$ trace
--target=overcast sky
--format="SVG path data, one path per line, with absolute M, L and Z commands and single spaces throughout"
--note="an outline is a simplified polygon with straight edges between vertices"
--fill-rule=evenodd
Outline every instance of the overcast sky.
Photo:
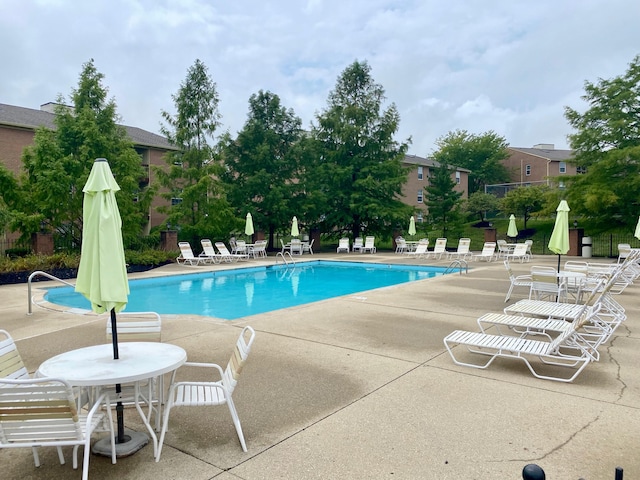
M 397 140 L 413 139 L 408 153 L 425 156 L 436 150 L 435 140 L 458 128 L 477 135 L 493 130 L 515 147 L 529 147 L 539 143 L 552 143 L 558 148 L 568 148 L 567 135 L 572 132 L 564 117 L 564 106 L 584 111 L 584 82 L 623 75 L 640 49 L 640 2 L 630 0 L 189 0 L 0 0 L 0 103 L 37 109 L 61 94 L 67 99 L 77 86 L 83 63 L 93 58 L 124 123 L 159 133 L 162 109 L 175 114 L 173 98 L 197 58 L 206 64 L 219 92 L 223 129 L 235 135 L 246 121 L 249 97 L 262 89 L 279 95 L 284 106 L 293 109 L 307 128 L 326 106 L 328 94 L 335 86 L 338 77 L 354 60 L 368 61 L 374 81 L 384 87 L 388 104 L 396 104 L 401 118 Z

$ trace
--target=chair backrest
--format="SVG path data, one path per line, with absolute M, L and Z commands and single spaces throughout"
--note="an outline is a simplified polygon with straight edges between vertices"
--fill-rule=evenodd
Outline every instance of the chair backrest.
M 619 243 L 621 244 L 618 244 L 618 252 L 619 250 L 618 262 L 620 262 L 628 257 L 631 252 L 631 248 L 630 244 L 623 243 Z
M 512 282 L 515 278 L 515 276 L 511 268 L 510 264 L 508 260 L 504 260 L 504 262 L 503 262 L 509 276 L 509 278 Z
M 343 249 L 344 248 L 348 249 L 349 247 L 349 239 L 347 238 L 342 238 L 340 239 L 339 240 L 339 248 Z
M 428 243 L 418 243 L 418 245 L 417 245 L 414 253 L 417 254 L 423 254 L 427 252 L 428 247 Z
M 188 259 L 191 260 L 195 259 L 195 257 L 192 251 L 190 244 L 187 242 L 179 242 L 178 245 L 180 249 L 181 254 L 184 259 Z
M 406 240 L 402 237 L 398 237 L 395 239 L 396 245 L 397 247 L 406 248 Z
M 216 252 L 215 251 L 212 243 L 211 240 L 207 239 L 201 239 L 201 245 L 203 249 L 204 254 L 207 256 L 216 256 Z
M 0 395 L 0 445 L 21 444 L 25 446 L 36 446 L 41 443 L 58 444 L 62 445 L 66 441 L 78 441 L 84 438 L 83 430 L 80 424 L 72 388 L 65 380 L 50 378 L 16 380 L 8 379 L 0 379 Z M 20 408 L 15 408 L 18 403 Z
M 354 247 L 362 247 L 363 245 L 363 239 L 361 237 L 357 237 L 354 241 Z
M 531 292 L 559 294 L 566 291 L 566 283 L 558 278 L 556 270 L 552 267 L 533 266 L 531 269 L 531 275 L 532 281 L 531 288 Z
M 238 379 L 241 372 L 250 352 L 253 343 L 255 339 L 255 332 L 253 328 L 249 326 L 245 326 L 241 332 L 236 344 L 234 351 L 228 363 L 224 372 L 224 383 L 231 394 L 238 383 Z
M 0 378 L 13 379 L 22 379 L 29 378 L 28 372 L 17 349 L 14 341 L 8 332 L 4 330 L 0 330 L 0 353 Z
M 434 252 L 439 253 L 445 252 L 447 240 L 446 238 L 437 238 L 435 244 L 434 248 Z
M 426 244 L 428 247 L 429 243 L 429 239 L 427 238 L 423 238 L 421 239 L 420 239 L 418 243 L 421 244 Z
M 161 342 L 161 316 L 155 312 L 121 312 L 116 315 L 116 325 L 119 342 L 128 341 L 152 341 Z M 107 317 L 106 328 L 106 335 L 108 343 L 112 341 L 112 328 L 111 319 Z
M 235 252 L 238 253 L 245 253 L 247 252 L 246 241 L 244 240 L 237 240 L 236 243 Z
M 527 245 L 523 243 L 519 243 L 515 245 L 512 255 L 517 256 L 522 256 L 527 254 Z
M 496 247 L 496 243 L 494 242 L 485 242 L 483 246 L 483 249 L 481 253 L 482 256 L 490 256 L 494 255 Z
M 528 239 L 523 242 L 527 245 L 527 253 L 531 254 L 531 248 L 534 240 Z
M 226 246 L 223 242 L 217 242 L 216 241 L 215 246 L 218 250 L 223 256 L 230 256 L 231 254 L 227 247 Z
M 506 241 L 502 239 L 500 239 L 496 241 L 499 252 L 506 253 L 510 252 L 509 251 L 509 248 Z
M 469 253 L 471 240 L 470 238 L 460 238 L 458 243 L 457 252 L 458 253 Z
M 365 248 L 370 248 L 374 247 L 375 237 L 373 236 L 367 236 L 365 239 Z

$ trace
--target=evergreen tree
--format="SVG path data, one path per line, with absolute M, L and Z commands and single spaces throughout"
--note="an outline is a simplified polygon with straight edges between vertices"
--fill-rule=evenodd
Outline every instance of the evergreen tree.
M 293 215 L 301 216 L 300 220 L 304 221 L 300 207 L 301 184 L 297 180 L 300 176 L 301 141 L 302 137 L 301 121 L 292 110 L 282 106 L 278 95 L 262 90 L 250 97 L 247 121 L 235 140 L 227 135 L 223 142 L 224 163 L 226 168 L 223 177 L 228 186 L 228 197 L 232 205 L 241 207 L 240 216 L 251 212 L 255 226 L 268 232 L 269 236 L 269 248 L 273 247 L 274 233 L 290 222 Z
M 201 238 L 223 239 L 238 225 L 238 220 L 234 215 L 227 201 L 225 191 L 219 178 L 223 170 L 218 160 L 214 142 L 214 135 L 220 125 L 219 102 L 216 86 L 209 74 L 207 68 L 199 59 L 188 70 L 186 78 L 181 84 L 177 94 L 172 95 L 177 114 L 173 115 L 163 110 L 162 115 L 167 124 L 162 126 L 161 131 L 178 150 L 166 154 L 168 168 L 154 168 L 158 183 L 162 187 L 161 194 L 171 204 L 159 207 L 159 211 L 167 214 L 167 224 L 180 230 L 179 238 L 197 244 Z
M 459 230 L 461 219 L 460 210 L 462 193 L 454 190 L 456 184 L 452 177 L 453 169 L 445 163 L 435 165 L 430 171 L 429 183 L 426 187 L 426 204 L 428 208 L 428 217 L 434 229 L 441 232 L 440 237 L 447 237 L 447 233 Z
M 13 227 L 22 232 L 25 237 L 42 229 L 56 233 L 63 245 L 79 248 L 81 243 L 82 223 L 83 188 L 96 158 L 106 158 L 121 190 L 116 195 L 123 224 L 122 230 L 125 246 L 134 243 L 138 238 L 147 219 L 147 213 L 151 198 L 148 190 L 140 188 L 140 182 L 144 175 L 140 160 L 124 128 L 117 124 L 116 101 L 107 99 L 108 90 L 102 85 L 103 75 L 97 71 L 92 60 L 84 64 L 77 89 L 72 91 L 70 107 L 65 106 L 63 96 L 57 99 L 54 122 L 57 127 L 53 130 L 42 127 L 36 131 L 33 145 L 26 148 L 23 154 L 24 173 L 16 185 L 21 193 L 6 203 L 13 206 Z
M 384 90 L 381 85 L 374 83 L 369 65 L 365 62 L 354 61 L 340 76 L 334 89 L 329 95 L 327 108 L 317 116 L 317 123 L 312 132 L 316 142 L 317 156 L 311 164 L 304 166 L 306 175 L 303 180 L 307 191 L 312 193 L 316 220 L 325 232 L 335 232 L 337 236 L 349 231 L 355 237 L 360 236 L 362 227 L 369 234 L 389 235 L 392 228 L 405 223 L 411 212 L 411 208 L 399 201 L 402 189 L 408 174 L 401 164 L 409 144 L 396 142 L 393 137 L 399 128 L 399 115 L 394 104 L 383 111 Z

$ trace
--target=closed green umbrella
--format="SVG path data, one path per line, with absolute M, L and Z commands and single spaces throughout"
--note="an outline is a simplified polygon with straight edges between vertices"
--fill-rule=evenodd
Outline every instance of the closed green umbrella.
M 251 213 L 247 213 L 246 218 L 245 229 L 245 233 L 248 237 L 254 234 L 254 227 Z
M 408 230 L 408 234 L 413 237 L 416 233 L 415 220 L 414 216 L 411 216 Z
M 638 239 L 640 240 L 640 218 L 639 216 L 638 222 L 636 227 L 634 236 Z
M 509 218 L 509 223 L 507 232 L 507 236 L 511 237 L 512 238 L 516 238 L 518 234 L 518 231 L 516 225 L 516 218 L 514 214 L 511 214 Z
M 112 328 L 114 359 L 119 359 L 116 323 L 116 313 L 124 308 L 128 300 L 129 290 L 121 229 L 122 223 L 114 193 L 120 189 L 105 158 L 97 158 L 94 163 L 84 188 L 83 213 L 83 235 L 80 261 L 75 289 L 89 300 L 93 311 L 97 313 L 110 312 Z M 122 403 L 118 402 L 116 410 L 118 415 L 118 443 L 125 443 Z M 120 385 L 116 385 L 116 391 L 120 392 Z
M 556 210 L 557 212 L 555 223 L 549 242 L 548 247 L 554 253 L 558 254 L 558 272 L 560 269 L 560 256 L 567 253 L 570 247 L 569 242 L 569 213 L 570 209 L 566 201 L 567 200 L 562 200 L 559 204 Z
M 299 235 L 298 221 L 296 216 L 294 216 L 292 220 L 291 235 L 293 237 L 298 237 Z

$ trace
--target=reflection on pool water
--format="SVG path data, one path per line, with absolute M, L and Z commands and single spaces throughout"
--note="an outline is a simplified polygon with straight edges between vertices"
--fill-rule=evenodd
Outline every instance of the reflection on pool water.
M 265 267 L 255 267 L 145 279 L 131 280 L 129 284 L 131 291 L 126 311 L 153 311 L 163 314 L 193 314 L 216 317 L 229 320 L 364 291 L 443 275 L 446 269 L 442 267 L 433 267 L 346 262 L 312 261 L 288 267 L 283 264 Z M 90 309 L 90 303 L 71 287 L 50 288 L 44 298 L 49 302 L 70 307 Z

